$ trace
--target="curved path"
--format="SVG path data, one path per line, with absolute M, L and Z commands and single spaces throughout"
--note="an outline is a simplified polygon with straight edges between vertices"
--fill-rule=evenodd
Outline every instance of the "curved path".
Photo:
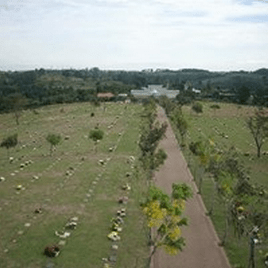
M 160 147 L 164 149 L 168 156 L 165 163 L 155 175 L 154 178 L 156 185 L 161 188 L 166 192 L 170 194 L 171 192 L 172 183 L 177 182 L 185 182 L 192 187 L 194 194 L 192 198 L 187 202 L 185 214 L 189 221 L 189 225 L 183 228 L 182 233 L 186 240 L 186 248 L 176 256 L 170 256 L 161 250 L 158 250 L 153 257 L 150 268 L 229 268 L 231 267 L 223 249 L 217 245 L 219 240 L 209 217 L 205 216 L 205 208 L 202 199 L 197 193 L 197 188 L 193 181 L 192 176 L 188 168 L 185 160 L 178 148 L 178 145 L 176 139 L 168 121 L 168 127 L 166 133 L 166 137 L 160 143 Z M 158 119 L 161 123 L 168 120 L 167 119 L 163 109 L 159 107 L 158 114 Z

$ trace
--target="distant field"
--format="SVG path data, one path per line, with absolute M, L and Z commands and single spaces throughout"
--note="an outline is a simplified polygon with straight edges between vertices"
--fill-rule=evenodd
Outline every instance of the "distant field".
M 220 109 L 213 109 L 209 107 L 214 103 L 208 102 L 203 102 L 204 109 L 202 114 L 197 115 L 192 111 L 190 106 L 183 107 L 183 112 L 189 124 L 189 131 L 186 139 L 187 147 L 184 151 L 184 155 L 190 165 L 192 174 L 195 175 L 197 171 L 197 163 L 187 148 L 191 141 L 205 140 L 212 139 L 219 149 L 226 150 L 232 146 L 236 148 L 239 153 L 239 157 L 244 164 L 250 171 L 251 182 L 262 184 L 268 188 L 268 154 L 262 155 L 260 159 L 257 159 L 255 143 L 246 125 L 246 120 L 254 111 L 254 107 L 244 106 L 240 106 L 233 104 L 219 103 Z M 228 238 L 228 242 L 225 248 L 229 258 L 234 267 L 247 267 L 248 255 L 248 238 L 243 238 L 239 243 L 234 237 L 233 230 L 231 230 Z M 223 235 L 224 225 L 223 207 L 218 200 L 215 209 L 215 213 L 211 218 L 220 237 Z M 207 208 L 209 208 L 211 203 L 211 195 L 213 184 L 211 177 L 205 176 L 202 189 L 202 196 Z M 263 260 L 259 253 L 259 250 L 268 251 L 264 244 L 256 248 L 256 256 L 257 262 L 256 267 L 263 267 Z M 268 142 L 262 147 L 262 152 L 268 152 Z M 179 133 L 176 134 L 179 138 Z
M 143 267 L 148 254 L 147 250 L 146 229 L 139 209 L 138 202 L 146 190 L 144 177 L 138 171 L 137 167 L 138 147 L 137 142 L 139 133 L 140 115 L 141 108 L 137 105 L 107 104 L 96 107 L 86 103 L 81 104 L 57 105 L 43 107 L 34 111 L 25 111 L 20 119 L 20 125 L 17 126 L 12 114 L 0 114 L 0 140 L 14 133 L 18 133 L 19 144 L 8 153 L 6 149 L 0 147 L 0 176 L 6 179 L 0 183 L 0 220 L 1 224 L 0 233 L 0 266 L 5 268 L 18 267 L 32 268 L 43 267 L 63 267 L 67 268 L 82 267 L 98 268 L 103 266 L 102 258 L 107 258 L 115 253 L 110 249 L 113 244 L 118 244 L 115 267 Z M 126 208 L 126 215 L 120 242 L 114 243 L 106 237 L 111 231 L 111 218 L 116 217 L 117 209 Z M 52 156 L 48 155 L 50 146 L 45 139 L 48 133 L 56 133 L 62 135 L 62 141 L 57 147 Z M 68 231 L 71 237 L 63 239 L 55 235 L 55 231 L 61 232 L 65 226 L 72 217 L 77 217 L 77 229 Z M 104 137 L 98 144 L 95 151 L 93 141 L 88 138 L 89 131 L 97 126 L 105 132 Z M 56 258 L 48 258 L 43 253 L 46 246 L 55 244 L 62 243 L 60 255 Z M 124 205 L 118 203 L 118 199 L 123 196 L 129 196 L 129 202 Z M 131 184 L 131 191 L 122 190 L 122 186 L 127 183 Z M 42 213 L 34 213 L 39 207 Z M 9 157 L 13 157 L 14 161 L 10 164 Z M 17 190 L 19 184 L 25 189 Z M 104 165 L 100 164 L 99 160 L 104 160 Z M 134 155 L 135 161 L 129 159 Z

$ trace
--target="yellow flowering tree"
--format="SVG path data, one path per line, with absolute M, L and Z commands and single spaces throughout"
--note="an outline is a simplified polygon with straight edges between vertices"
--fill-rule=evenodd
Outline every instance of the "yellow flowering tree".
M 184 238 L 182 236 L 180 227 L 187 224 L 187 219 L 181 215 L 185 208 L 185 202 L 188 198 L 192 196 L 192 192 L 190 187 L 185 184 L 172 184 L 172 192 L 171 196 L 168 195 L 162 192 L 162 190 L 154 186 L 150 187 L 148 196 L 146 201 L 141 204 L 142 212 L 146 215 L 148 227 L 152 229 L 151 230 L 150 244 L 152 245 L 152 250 L 150 256 L 150 260 L 158 248 L 163 248 L 168 254 L 172 255 L 176 255 L 182 249 L 185 244 Z
M 203 173 L 209 169 L 212 163 L 214 163 L 214 164 L 219 162 L 221 157 L 220 156 L 217 150 L 213 141 L 213 140 L 210 139 L 206 141 L 191 142 L 190 146 L 189 144 L 189 149 L 190 149 L 192 153 L 198 157 L 198 161 L 199 167 L 201 167 L 202 172 L 200 172 L 199 176 L 199 180 L 198 187 L 200 195 L 202 191 Z

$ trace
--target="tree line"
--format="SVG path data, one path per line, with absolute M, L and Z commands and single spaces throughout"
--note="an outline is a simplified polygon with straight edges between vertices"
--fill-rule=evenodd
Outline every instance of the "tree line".
M 193 94 L 191 93 L 193 88 L 201 90 L 201 98 L 210 98 L 227 100 L 243 104 L 250 103 L 260 105 L 268 105 L 268 69 L 261 69 L 254 72 L 212 72 L 205 70 L 192 69 L 172 70 L 165 69 L 134 71 L 128 71 L 120 70 L 114 71 L 102 70 L 96 68 L 77 70 L 73 69 L 61 70 L 53 70 L 37 69 L 28 71 L 0 72 L 0 112 L 5 112 L 12 109 L 12 99 L 21 96 L 24 100 L 27 100 L 26 107 L 34 107 L 56 103 L 65 103 L 89 101 L 94 101 L 99 92 L 112 92 L 115 96 L 113 100 L 118 100 L 117 95 L 121 93 L 130 94 L 132 89 L 140 89 L 151 84 L 161 84 L 169 89 L 173 89 L 179 90 L 184 94 L 186 99 L 191 98 Z

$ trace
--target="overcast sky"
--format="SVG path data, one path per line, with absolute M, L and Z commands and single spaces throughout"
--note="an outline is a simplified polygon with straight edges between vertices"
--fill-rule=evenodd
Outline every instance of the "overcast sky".
M 171 69 L 198 68 L 221 71 L 236 70 L 255 70 L 263 67 L 268 68 L 268 0 L 122 0 L 0 0 L 0 70 L 22 70 L 40 68 L 73 68 L 77 69 L 97 67 L 101 69 L 117 69 L 140 70 L 150 68 L 167 68 Z

